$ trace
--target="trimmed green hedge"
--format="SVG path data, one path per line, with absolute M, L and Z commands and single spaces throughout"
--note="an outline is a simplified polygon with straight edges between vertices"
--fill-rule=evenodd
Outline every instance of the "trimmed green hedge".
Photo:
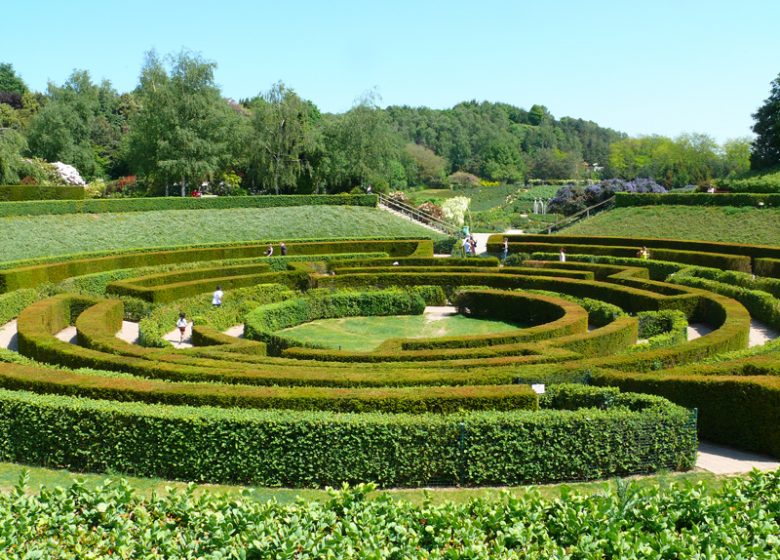
M 48 201 L 83 200 L 85 196 L 85 188 L 80 186 L 48 186 L 26 185 L 0 185 L 0 201 L 5 202 L 32 201 Z M 12 205 L 0 204 L 0 217 L 19 215 L 13 212 L 22 205 Z M 51 202 L 40 202 L 40 206 L 52 204 Z
M 537 396 L 528 385 L 489 385 L 462 387 L 446 386 L 416 387 L 348 388 L 308 387 L 259 387 L 205 383 L 182 383 L 114 376 L 18 364 L 0 364 L 0 387 L 11 390 L 21 390 L 113 401 L 234 408 L 298 410 L 313 410 L 356 413 L 363 412 L 451 414 L 466 410 L 536 410 Z
M 637 374 L 624 372 L 616 373 L 604 372 L 594 374 L 592 381 L 595 385 L 618 387 L 625 391 L 634 391 L 660 395 L 684 406 L 699 409 L 699 431 L 702 437 L 714 442 L 736 446 L 743 449 L 767 453 L 780 458 L 780 431 L 778 427 L 778 412 L 780 408 L 780 376 L 754 376 L 704 375 L 686 374 L 687 368 L 678 368 L 665 372 Z
M 746 206 L 759 207 L 759 203 L 763 202 L 765 206 L 780 207 L 780 194 L 727 193 L 670 193 L 662 194 L 640 193 L 616 193 L 615 207 L 649 206 L 658 205 L 710 206 L 728 206 L 737 207 Z M 779 189 L 775 187 L 772 191 L 776 193 Z
M 288 207 L 293 206 L 340 205 L 375 207 L 377 203 L 377 195 L 273 195 L 230 197 L 208 197 L 202 198 L 184 197 L 121 198 L 115 199 L 55 200 L 43 202 L 18 202 L 0 205 L 0 217 L 31 215 L 88 213 L 112 213 L 175 210 Z M 84 198 L 84 189 L 80 187 L 34 187 L 0 187 L 0 200 L 28 200 L 42 198 Z M 31 195 L 35 195 L 39 191 L 47 196 L 31 196 L 23 198 L 3 198 L 3 189 L 10 189 L 12 193 L 21 188 L 28 189 Z M 67 193 L 73 190 L 73 196 L 53 196 Z M 81 192 L 81 196 L 76 196 L 76 189 Z
M 553 245 L 556 254 L 559 247 L 563 246 L 580 244 L 603 247 L 630 247 L 637 248 L 643 246 L 649 247 L 652 257 L 655 249 L 664 249 L 688 252 L 697 252 L 727 255 L 748 256 L 753 259 L 760 258 L 780 258 L 780 247 L 765 245 L 754 245 L 688 240 L 599 236 L 544 235 L 534 234 L 508 235 L 510 243 L 540 243 Z M 488 245 L 488 251 L 495 253 L 500 252 L 504 234 L 498 234 L 489 236 Z
M 330 318 L 361 316 L 416 315 L 423 314 L 426 304 L 422 296 L 411 291 L 397 290 L 379 290 L 381 291 L 319 293 L 259 307 L 245 316 L 244 334 L 248 338 L 265 342 L 271 355 L 279 355 L 283 349 L 292 346 L 310 346 L 279 333 L 280 330 L 315 320 Z
M 47 282 L 56 283 L 67 278 L 122 268 L 133 268 L 178 263 L 260 257 L 268 247 L 266 241 L 257 243 L 220 245 L 142 252 L 133 252 L 96 257 L 77 258 L 0 270 L 0 292 L 6 292 L 21 288 L 31 288 Z M 341 252 L 347 253 L 366 252 L 385 252 L 392 255 L 403 256 L 417 255 L 422 256 L 432 256 L 432 241 L 425 239 L 373 239 L 369 240 L 359 240 L 315 242 L 288 242 L 288 255 L 328 255 Z
M 678 250 L 652 247 L 649 251 L 652 257 L 659 260 L 677 262 L 695 265 L 750 272 L 751 268 L 751 256 L 723 254 L 710 252 Z M 565 248 L 567 252 L 578 254 L 604 255 L 627 258 L 634 257 L 644 241 L 635 240 L 636 244 L 623 246 L 616 245 L 580 244 L 565 243 L 551 239 L 556 236 L 550 236 L 545 243 L 535 242 L 511 242 L 510 246 L 513 250 L 529 253 L 549 253 L 560 247 Z
M 510 484 L 599 478 L 668 469 L 691 468 L 696 456 L 695 424 L 688 411 L 650 395 L 606 410 L 528 412 L 476 412 L 452 416 L 364 414 L 358 416 L 319 412 L 249 411 L 104 402 L 1 390 L 0 395 L 0 460 L 43 465 L 77 471 L 119 472 L 127 474 L 218 483 L 240 483 L 273 486 L 320 486 L 372 480 L 383 486 L 417 486 L 435 482 L 469 484 Z

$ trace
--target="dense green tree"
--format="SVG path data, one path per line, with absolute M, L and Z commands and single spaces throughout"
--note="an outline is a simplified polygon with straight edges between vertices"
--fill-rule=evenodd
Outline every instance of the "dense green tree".
M 765 100 L 763 105 L 752 115 L 755 121 L 753 129 L 757 136 L 753 143 L 751 159 L 751 169 L 758 170 L 767 168 L 780 164 L 780 75 L 771 83 L 770 96 Z
M 751 149 L 752 141 L 748 138 L 738 138 L 729 140 L 725 142 L 722 149 L 723 153 L 723 170 L 721 175 L 727 177 L 733 177 L 741 175 L 749 171 L 750 167 Z
M 162 60 L 153 52 L 148 54 L 141 75 L 137 95 L 140 107 L 132 119 L 128 147 L 129 159 L 133 170 L 146 176 L 151 186 L 157 189 L 164 188 L 167 194 L 170 184 L 178 182 L 182 196 L 186 195 L 188 187 L 200 186 L 201 182 L 218 177 L 229 165 L 233 157 L 231 139 L 238 125 L 238 114 L 221 96 L 213 75 L 215 64 L 203 60 L 198 56 L 183 52 L 169 59 L 170 71 L 167 70 Z
M 23 96 L 28 92 L 28 88 L 24 82 L 15 72 L 12 65 L 8 63 L 0 63 L 0 105 L 7 105 L 16 109 L 22 108 L 23 104 Z
M 62 88 L 49 83 L 46 105 L 33 118 L 30 124 L 28 140 L 31 153 L 49 161 L 61 161 L 75 166 L 86 179 L 103 175 L 118 151 L 122 132 L 122 123 L 113 118 L 116 113 L 118 96 L 107 80 L 98 86 L 93 83 L 88 72 L 78 70 L 73 72 Z
M 377 106 L 377 97 L 373 94 L 364 95 L 346 114 L 326 120 L 325 135 L 325 143 L 328 154 L 328 182 L 332 190 L 339 191 L 348 190 L 356 185 L 364 188 L 373 183 L 380 187 L 389 186 L 393 170 L 398 168 L 392 163 L 399 161 L 401 146 L 400 139 L 391 129 L 386 113 Z
M 319 112 L 313 104 L 300 98 L 293 90 L 285 87 L 283 83 L 279 82 L 263 95 L 250 102 L 249 106 L 253 113 L 251 121 L 252 127 L 250 135 L 249 175 L 250 184 L 275 193 L 295 191 L 303 176 L 312 177 L 315 161 L 314 152 L 318 151 L 319 134 L 316 126 L 320 116 Z
M 432 186 L 439 186 L 444 183 L 449 166 L 445 158 L 437 155 L 430 149 L 422 145 L 413 143 L 409 143 L 404 148 L 404 152 L 410 164 L 407 166 L 407 170 L 404 175 L 409 178 L 415 183 Z

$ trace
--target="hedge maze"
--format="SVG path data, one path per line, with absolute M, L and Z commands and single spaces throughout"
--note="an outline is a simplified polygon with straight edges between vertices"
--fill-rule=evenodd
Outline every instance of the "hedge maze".
M 582 479 L 693 467 L 698 434 L 710 440 L 780 456 L 780 357 L 775 342 L 747 349 L 752 319 L 780 330 L 780 281 L 771 277 L 780 248 L 658 240 L 524 236 L 510 238 L 510 254 L 528 253 L 522 264 L 501 266 L 496 258 L 433 258 L 432 241 L 414 239 L 287 242 L 288 257 L 262 257 L 268 242 L 93 255 L 0 265 L 0 319 L 17 318 L 18 353 L 4 352 L 0 364 L 0 460 L 100 472 L 105 471 L 199 481 L 308 486 L 372 480 L 384 486 L 509 484 Z M 449 303 L 467 316 L 516 322 L 516 330 L 477 336 L 390 339 L 366 353 L 303 344 L 279 330 L 325 317 L 420 315 L 427 306 Z M 162 340 L 181 310 L 194 320 L 191 348 L 177 348 Z M 138 344 L 116 337 L 127 317 L 141 323 Z M 687 323 L 705 323 L 713 331 L 688 341 Z M 227 293 L 223 307 L 211 308 L 209 295 L 219 283 Z M 56 335 L 70 325 L 77 329 L 77 343 L 61 341 Z M 231 337 L 222 331 L 243 323 L 244 338 Z M 650 247 L 650 260 L 634 258 L 640 245 Z M 488 249 L 499 254 L 502 236 L 492 237 Z M 559 247 L 567 248 L 568 262 L 556 262 Z M 546 384 L 544 395 L 531 390 L 534 382 Z

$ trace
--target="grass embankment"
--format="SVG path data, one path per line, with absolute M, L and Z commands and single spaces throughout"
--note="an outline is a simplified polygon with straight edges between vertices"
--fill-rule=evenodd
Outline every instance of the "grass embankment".
M 454 502 L 462 503 L 474 498 L 484 498 L 495 497 L 505 491 L 517 497 L 535 491 L 548 498 L 556 498 L 569 491 L 585 495 L 607 492 L 616 489 L 618 478 L 606 481 L 494 488 L 491 487 L 469 488 L 401 489 L 375 492 L 389 494 L 395 498 L 417 503 L 428 501 L 432 503 Z M 93 489 L 103 485 L 108 478 L 120 478 L 99 474 L 86 474 L 7 463 L 0 463 L 0 492 L 7 492 L 17 484 L 23 472 L 29 475 L 28 490 L 36 492 L 41 488 L 68 487 L 78 480 L 83 481 L 86 487 Z M 247 496 L 256 501 L 265 501 L 273 499 L 281 503 L 293 503 L 297 498 L 323 501 L 328 499 L 328 491 L 320 489 L 296 489 L 202 484 L 195 486 L 196 493 L 238 495 L 247 490 L 252 490 Z M 716 475 L 706 472 L 687 472 L 632 477 L 628 479 L 643 487 L 655 487 L 662 489 L 673 483 L 706 483 L 708 492 L 715 492 L 730 476 Z M 151 478 L 123 477 L 135 491 L 147 496 L 154 492 L 165 495 L 171 489 L 180 491 L 188 487 L 188 483 Z
M 776 208 L 727 207 L 651 206 L 618 208 L 582 221 L 561 232 L 570 235 L 582 235 L 688 239 L 753 244 L 780 245 L 780 209 Z
M 286 338 L 330 348 L 352 351 L 371 351 L 387 339 L 394 338 L 420 338 L 492 334 L 517 329 L 518 326 L 506 322 L 477 319 L 456 315 L 433 321 L 425 315 L 416 316 L 356 317 L 318 320 L 280 331 Z
M 435 238 L 442 237 L 430 230 L 376 208 L 341 206 L 302 206 L 261 209 L 183 210 L 95 214 L 75 214 L 0 218 L 0 253 L 5 261 L 43 256 L 137 247 L 155 247 L 204 243 L 261 240 L 310 239 L 384 237 L 397 237 L 401 236 Z

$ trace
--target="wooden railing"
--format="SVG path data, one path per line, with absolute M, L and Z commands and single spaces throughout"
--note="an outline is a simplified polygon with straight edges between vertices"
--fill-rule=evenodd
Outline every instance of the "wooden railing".
M 457 236 L 459 232 L 458 228 L 410 205 L 379 193 L 378 196 L 379 204 L 389 209 L 403 214 L 413 220 L 433 228 L 448 235 Z

